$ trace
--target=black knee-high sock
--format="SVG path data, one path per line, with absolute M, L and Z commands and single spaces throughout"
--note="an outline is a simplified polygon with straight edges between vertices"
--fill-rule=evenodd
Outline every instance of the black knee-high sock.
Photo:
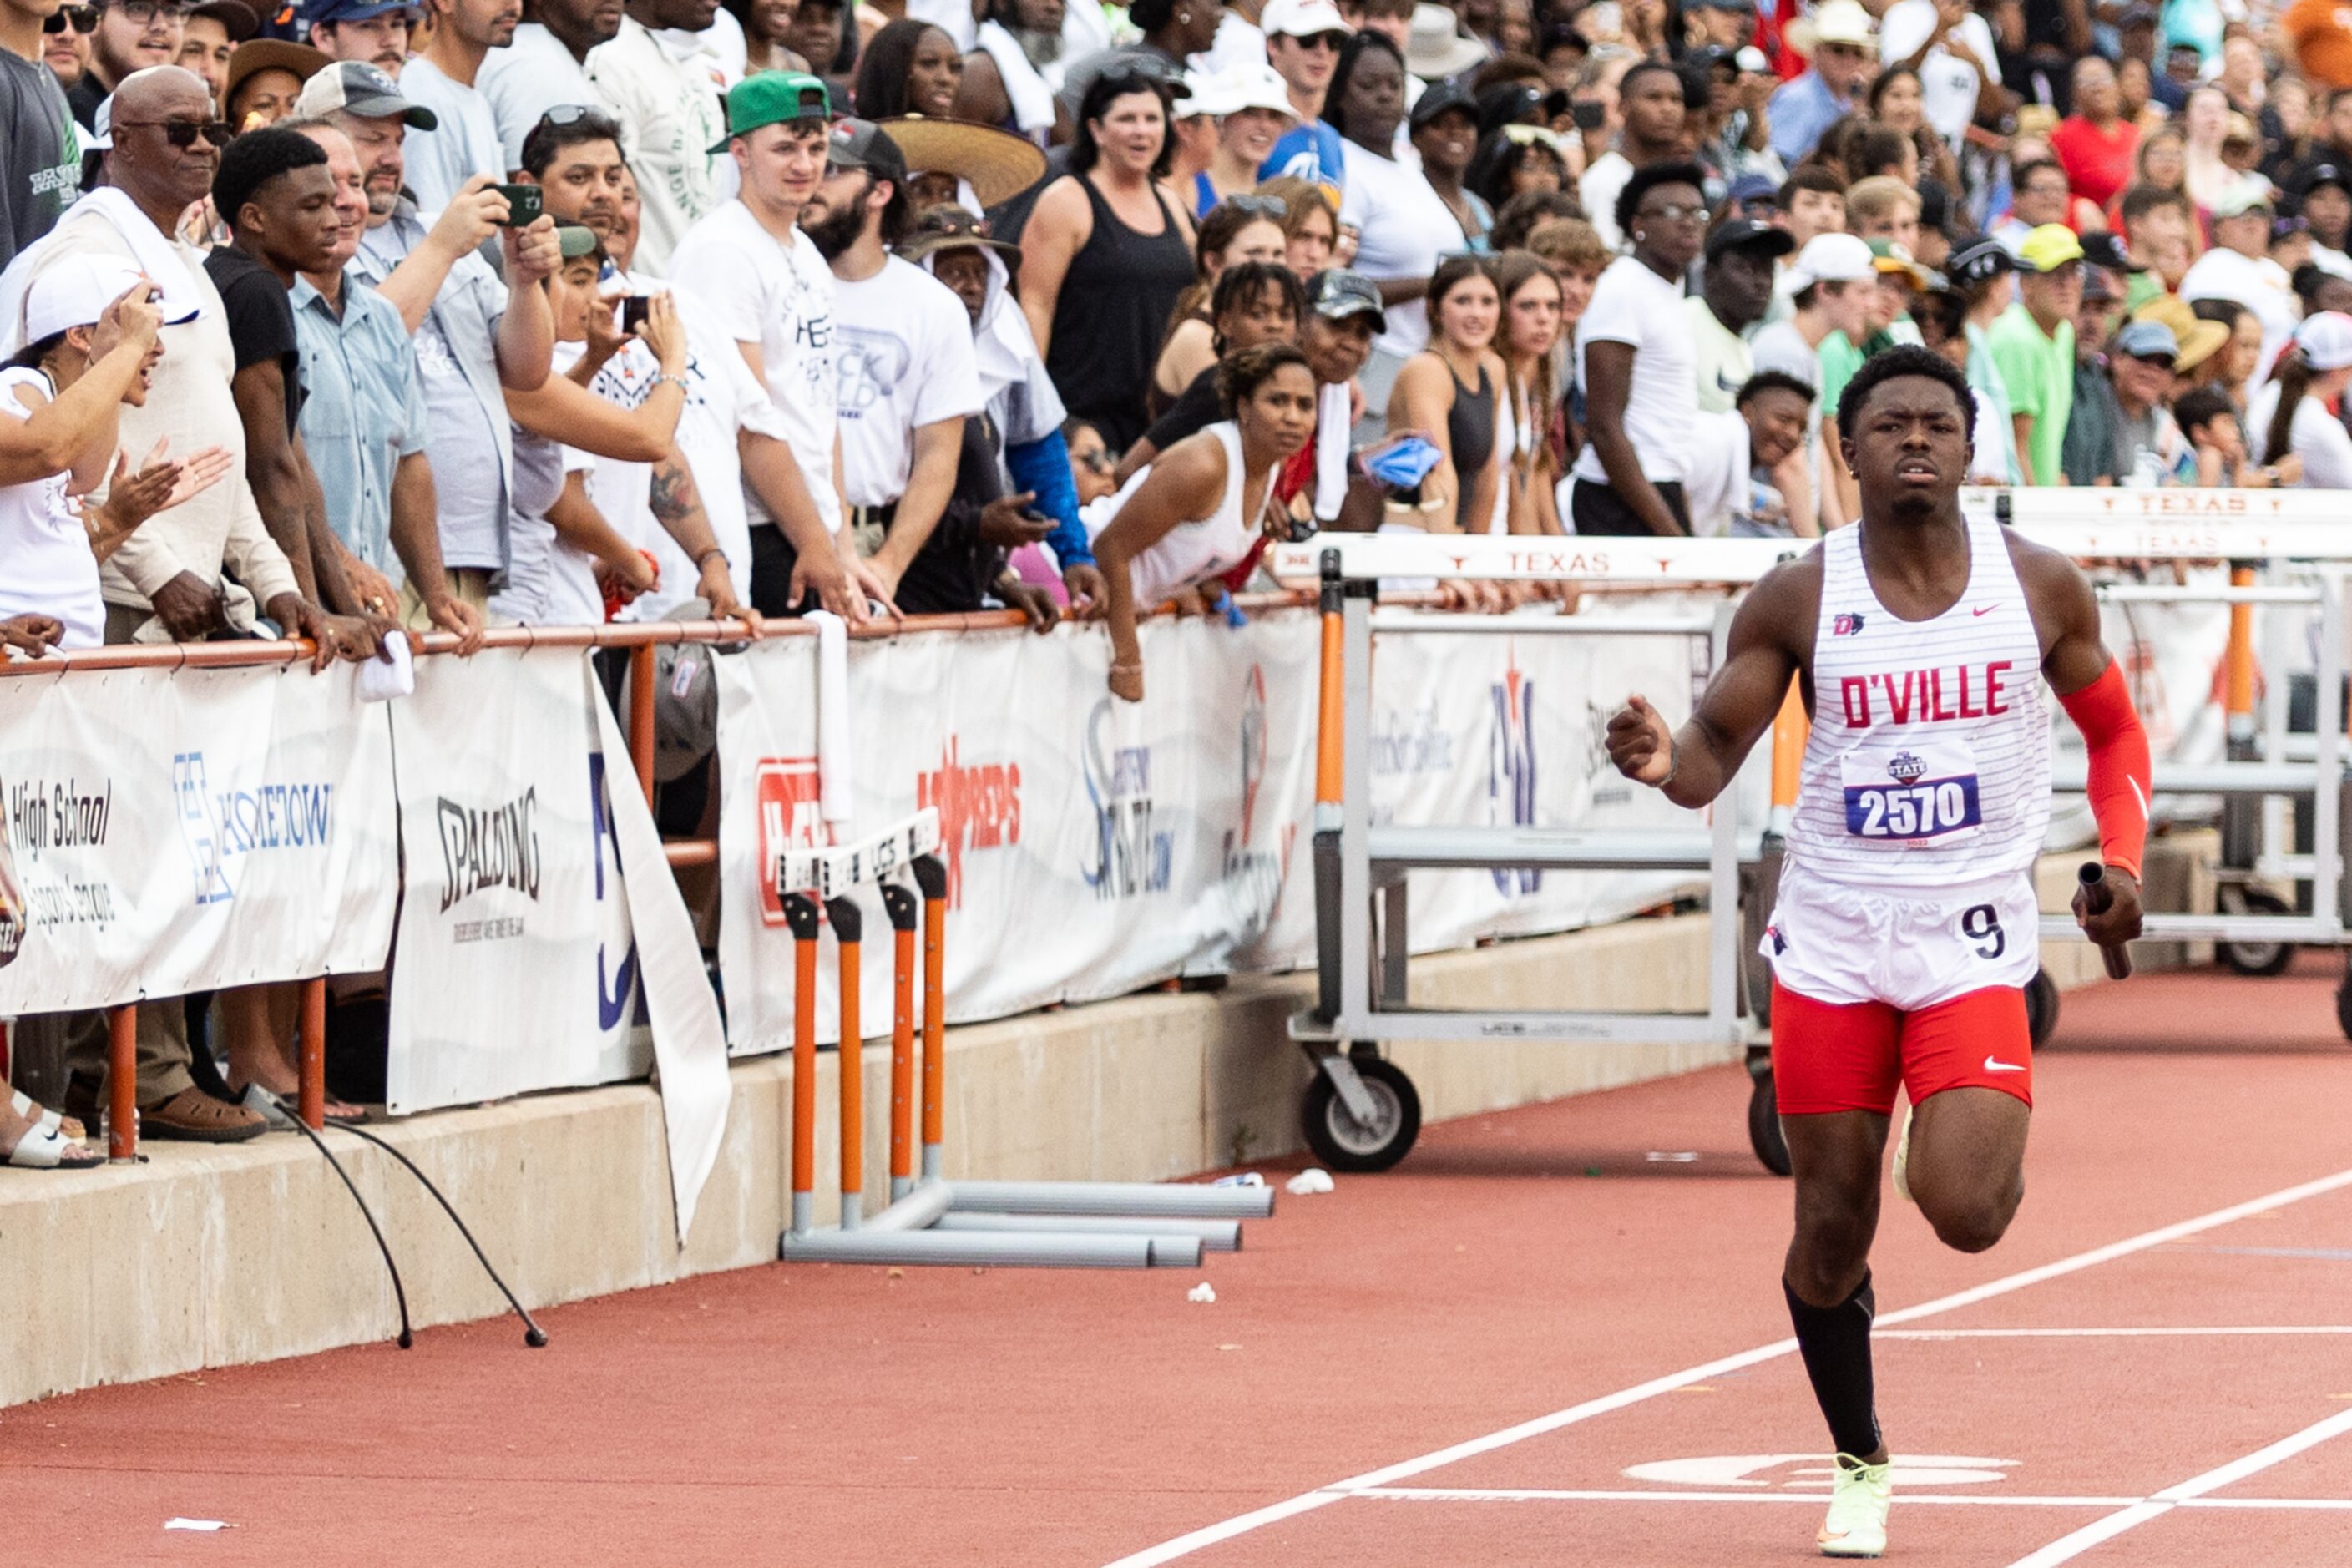
M 1882 1440 L 1875 1415 L 1870 1335 L 1875 1302 L 1867 1271 L 1854 1292 L 1838 1306 L 1822 1310 L 1802 1301 L 1783 1280 L 1784 1292 L 1803 1362 L 1838 1452 L 1862 1458 L 1876 1452 Z

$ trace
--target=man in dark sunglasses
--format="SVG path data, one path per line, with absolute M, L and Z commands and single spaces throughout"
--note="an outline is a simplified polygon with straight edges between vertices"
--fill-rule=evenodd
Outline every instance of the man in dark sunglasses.
M 80 125 L 94 126 L 97 108 L 133 71 L 152 66 L 175 64 L 180 50 L 187 6 L 177 0 L 106 0 L 100 4 L 88 65 L 81 80 L 68 96 Z
M 53 73 L 61 91 L 69 92 L 80 80 L 86 69 L 90 49 L 90 39 L 97 22 L 96 5 L 67 5 L 42 22 L 42 58 Z
M 44 29 L 58 0 L 0 0 L 0 267 L 47 232 L 78 193 L 79 164 L 78 140 L 70 134 L 69 112 L 60 83 L 45 59 Z

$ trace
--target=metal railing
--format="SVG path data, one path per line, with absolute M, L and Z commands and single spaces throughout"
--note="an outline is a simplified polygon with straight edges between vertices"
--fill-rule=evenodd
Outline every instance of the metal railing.
M 612 623 L 595 626 L 499 627 L 483 634 L 484 648 L 625 649 L 630 663 L 629 704 L 625 726 L 631 765 L 649 806 L 655 794 L 654 650 L 667 644 L 738 644 L 815 634 L 813 626 L 799 619 L 772 618 L 756 629 L 742 620 Z M 0 679 L 28 677 L 61 678 L 81 672 L 281 668 L 310 660 L 316 648 L 309 639 L 121 645 L 0 661 Z M 109 1159 L 123 1163 L 137 1159 L 136 1001 L 108 1007 L 109 1055 L 106 1127 Z M 326 980 L 317 976 L 287 983 L 300 986 L 297 1058 L 299 1087 L 295 1113 L 315 1131 L 324 1126 Z M 1007 610 L 871 620 L 849 632 L 855 640 L 885 641 L 908 635 L 1013 630 L 1031 625 L 1022 612 Z M 689 837 L 665 841 L 665 856 L 673 870 L 718 863 L 717 838 Z M 1244 611 L 1295 607 L 1312 603 L 1308 595 L 1280 592 L 1235 596 Z M 449 633 L 408 633 L 412 651 L 421 656 L 456 655 L 460 639 Z

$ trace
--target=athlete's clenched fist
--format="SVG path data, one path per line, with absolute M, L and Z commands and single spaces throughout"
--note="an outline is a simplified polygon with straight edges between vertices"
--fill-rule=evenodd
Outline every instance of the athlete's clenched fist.
M 1642 696 L 1635 694 L 1612 717 L 1607 727 L 1606 744 L 1610 760 L 1625 777 L 1655 787 L 1663 784 L 1673 773 L 1673 733 L 1665 721 Z

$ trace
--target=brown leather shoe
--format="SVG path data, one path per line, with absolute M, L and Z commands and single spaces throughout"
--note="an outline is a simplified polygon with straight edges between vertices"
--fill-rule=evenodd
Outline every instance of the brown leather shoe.
M 259 1136 L 268 1125 L 262 1116 L 243 1107 L 226 1104 L 191 1087 L 162 1101 L 140 1108 L 141 1133 L 145 1138 L 224 1143 L 244 1142 Z

